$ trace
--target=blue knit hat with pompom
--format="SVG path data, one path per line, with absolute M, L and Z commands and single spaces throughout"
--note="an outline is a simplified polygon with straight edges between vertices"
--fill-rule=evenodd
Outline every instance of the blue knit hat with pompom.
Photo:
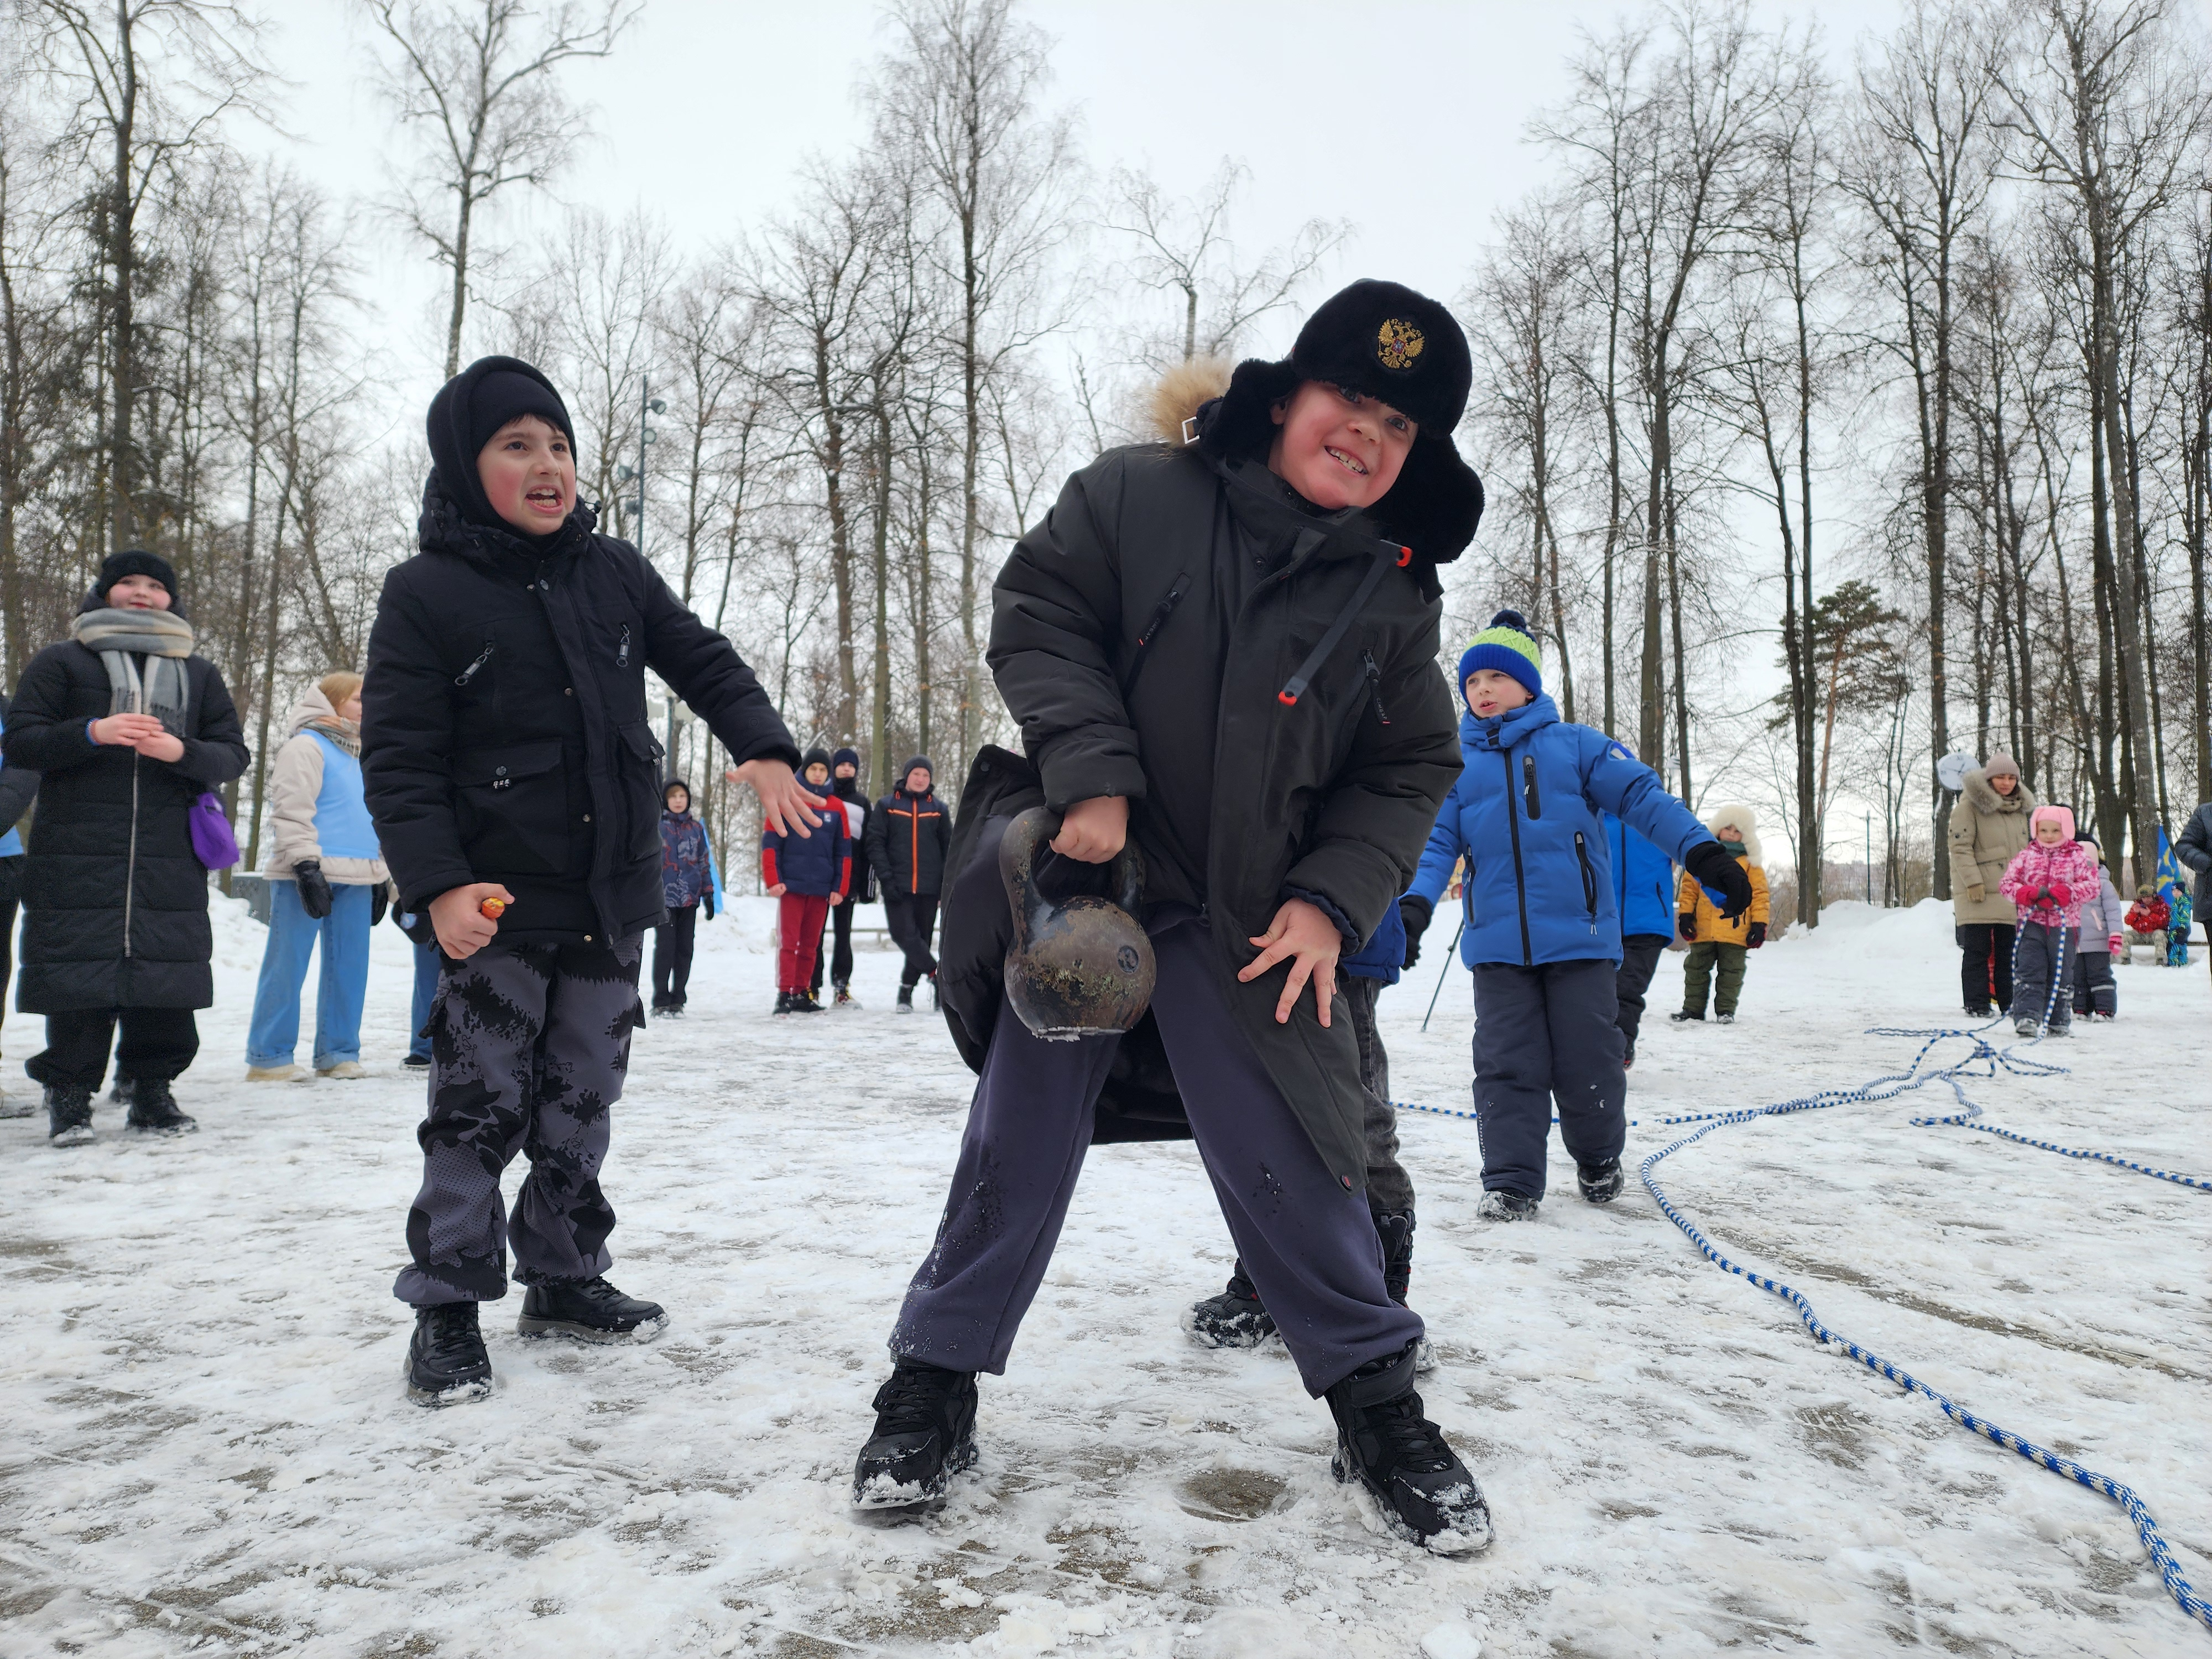
M 1486 629 L 1476 635 L 1459 660 L 1457 683 L 1463 689 L 1468 678 L 1478 670 L 1488 669 L 1507 673 L 1524 687 L 1533 697 L 1542 695 L 1540 651 L 1522 614 L 1509 609 L 1498 611 Z

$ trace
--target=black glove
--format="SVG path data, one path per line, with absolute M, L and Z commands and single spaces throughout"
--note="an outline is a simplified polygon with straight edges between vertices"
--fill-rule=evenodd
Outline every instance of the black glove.
M 1753 902 L 1753 888 L 1743 866 L 1724 851 L 1717 839 L 1693 846 L 1684 858 L 1685 867 L 1701 885 L 1722 894 L 1721 914 L 1724 919 L 1732 921 L 1744 914 Z
M 1406 952 L 1401 969 L 1411 969 L 1419 961 L 1420 939 L 1432 916 L 1432 907 L 1427 900 L 1420 896 L 1409 893 L 1400 899 L 1398 907 L 1406 937 Z
M 1687 942 L 1694 942 L 1695 927 L 1695 913 L 1680 913 L 1678 916 L 1678 931 L 1681 939 Z
M 711 893 L 702 893 L 701 902 L 704 913 L 704 920 L 713 921 L 715 914 L 714 902 Z
M 372 890 L 372 927 L 380 924 L 389 907 L 390 898 L 390 886 L 388 882 L 375 884 Z
M 1754 950 L 1761 947 L 1767 939 L 1767 923 L 1754 921 L 1749 927 L 1747 939 L 1747 947 Z
M 303 909 L 309 918 L 318 920 L 327 918 L 331 913 L 335 899 L 331 885 L 322 872 L 319 859 L 297 861 L 295 866 L 295 878 Z

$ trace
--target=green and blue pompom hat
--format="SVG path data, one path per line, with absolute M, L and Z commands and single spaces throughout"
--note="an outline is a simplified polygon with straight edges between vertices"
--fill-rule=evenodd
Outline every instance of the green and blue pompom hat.
M 1522 613 L 1507 608 L 1496 613 L 1488 627 L 1474 637 L 1458 663 L 1457 686 L 1463 692 L 1468 678 L 1476 671 L 1487 669 L 1507 673 L 1524 687 L 1533 697 L 1542 695 L 1541 653 Z

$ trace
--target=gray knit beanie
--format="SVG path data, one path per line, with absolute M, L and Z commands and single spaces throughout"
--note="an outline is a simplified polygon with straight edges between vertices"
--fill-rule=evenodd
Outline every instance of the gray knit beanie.
M 1992 778 L 2001 775 L 2010 775 L 2017 779 L 2021 776 L 2020 768 L 2011 756 L 2001 750 L 1990 755 L 1984 763 L 1982 769 L 1985 777 Z

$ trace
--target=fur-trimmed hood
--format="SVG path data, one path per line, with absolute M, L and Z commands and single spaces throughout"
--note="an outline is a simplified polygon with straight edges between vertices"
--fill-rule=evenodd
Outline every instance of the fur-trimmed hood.
M 2041 803 L 2023 778 L 2017 782 L 2014 793 L 2009 797 L 2001 796 L 1990 782 L 1986 770 L 1978 769 L 1965 774 L 1961 792 L 1964 798 L 1976 811 L 1985 815 L 2014 812 L 2030 814 Z
M 1303 378 L 1290 363 L 1250 359 L 1233 368 L 1219 358 L 1197 358 L 1176 366 L 1163 374 L 1146 400 L 1151 423 L 1159 441 L 1175 448 L 1194 442 L 1208 455 L 1224 460 L 1266 458 L 1273 437 L 1272 405 L 1296 391 Z M 1486 495 L 1480 477 L 1459 454 L 1449 433 L 1422 429 L 1392 489 L 1365 513 L 1384 535 L 1413 548 L 1417 559 L 1438 566 L 1456 559 L 1473 538 L 1483 513 Z
M 1763 864 L 1763 851 L 1758 831 L 1755 815 L 1747 805 L 1741 803 L 1729 803 L 1711 809 L 1701 819 L 1707 830 L 1717 836 L 1720 825 L 1733 824 L 1741 831 L 1746 855 L 1753 864 Z

